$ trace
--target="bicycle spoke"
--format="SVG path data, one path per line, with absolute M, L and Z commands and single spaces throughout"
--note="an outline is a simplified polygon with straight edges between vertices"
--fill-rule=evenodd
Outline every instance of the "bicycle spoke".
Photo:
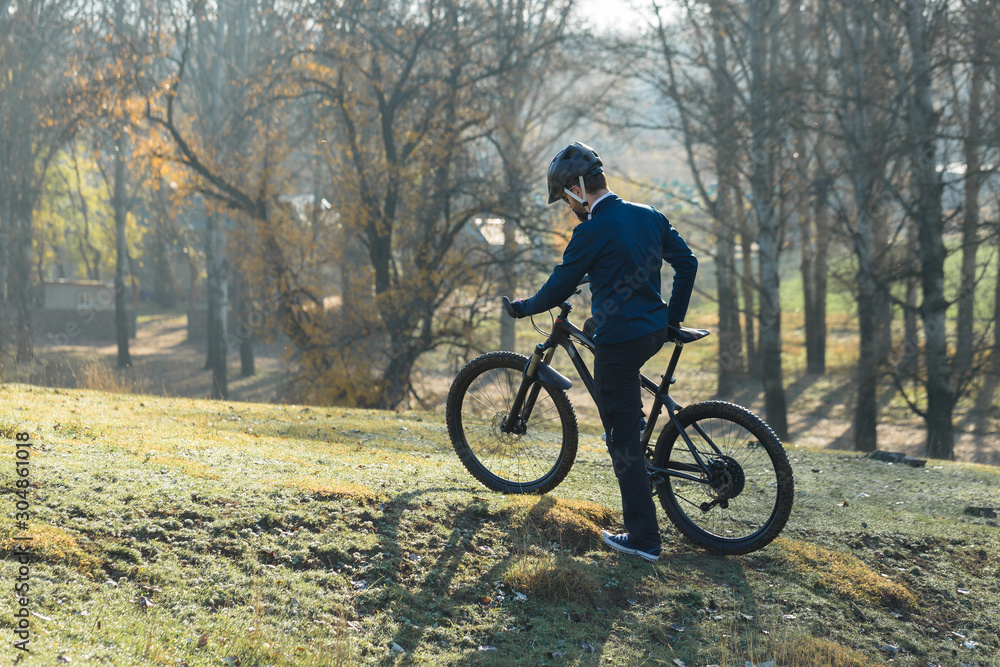
M 572 406 L 563 391 L 538 385 L 532 387 L 533 403 L 519 415 L 511 414 L 511 407 L 522 387 L 527 359 L 512 352 L 497 352 L 484 355 L 466 364 L 453 383 L 447 402 L 446 413 L 452 443 L 466 468 L 488 488 L 510 493 L 545 492 L 555 487 L 568 472 L 576 455 L 577 429 Z
M 678 414 L 696 452 L 706 466 L 702 483 L 668 475 L 665 484 L 660 487 L 661 500 L 671 519 L 690 537 L 722 551 L 744 553 L 770 541 L 783 525 L 791 504 L 791 474 L 781 484 L 773 456 L 778 456 L 789 471 L 780 443 L 759 419 L 742 408 L 719 402 L 709 402 Z M 664 455 L 674 466 L 696 465 L 695 456 L 672 426 L 672 436 Z M 776 525 L 771 522 L 781 506 L 783 514 Z M 772 438 L 768 443 L 762 437 Z

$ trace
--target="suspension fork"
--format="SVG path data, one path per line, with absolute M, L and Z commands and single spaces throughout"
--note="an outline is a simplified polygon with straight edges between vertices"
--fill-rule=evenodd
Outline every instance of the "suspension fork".
M 554 355 L 556 347 L 549 341 L 537 345 L 524 371 L 521 383 L 506 419 L 501 427 L 502 432 L 523 435 L 526 431 L 526 426 L 541 388 L 541 383 L 537 381 L 537 370 L 540 363 L 549 363 Z

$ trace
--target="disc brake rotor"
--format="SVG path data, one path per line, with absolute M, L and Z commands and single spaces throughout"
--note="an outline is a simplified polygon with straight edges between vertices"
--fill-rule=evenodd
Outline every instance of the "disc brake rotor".
M 521 433 L 516 432 L 506 433 L 503 428 L 507 418 L 507 413 L 496 413 L 492 420 L 491 428 L 496 438 L 505 445 L 510 445 L 519 441 Z
M 712 478 L 708 487 L 710 496 L 723 501 L 727 501 L 735 498 L 741 494 L 745 486 L 745 474 L 741 465 L 731 457 L 725 456 L 713 459 L 708 463 L 712 473 Z

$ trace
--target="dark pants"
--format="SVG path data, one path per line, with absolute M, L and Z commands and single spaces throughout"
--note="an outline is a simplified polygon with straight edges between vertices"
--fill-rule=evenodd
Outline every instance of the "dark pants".
M 661 541 L 655 508 L 640 440 L 640 422 L 642 415 L 642 405 L 639 375 L 642 365 L 659 350 L 667 339 L 667 328 L 639 338 L 621 343 L 596 346 L 594 373 L 597 403 L 607 436 L 607 443 L 614 471 L 619 483 L 622 500 L 624 525 L 634 545 L 641 547 L 657 546 Z

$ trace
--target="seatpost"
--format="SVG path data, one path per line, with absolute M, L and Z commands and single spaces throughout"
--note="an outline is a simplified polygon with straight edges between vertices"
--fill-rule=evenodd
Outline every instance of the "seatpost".
M 683 343 L 677 341 L 675 344 L 674 350 L 660 386 L 659 391 L 662 395 L 669 395 L 669 385 L 674 383 L 674 373 L 678 364 L 683 347 Z

